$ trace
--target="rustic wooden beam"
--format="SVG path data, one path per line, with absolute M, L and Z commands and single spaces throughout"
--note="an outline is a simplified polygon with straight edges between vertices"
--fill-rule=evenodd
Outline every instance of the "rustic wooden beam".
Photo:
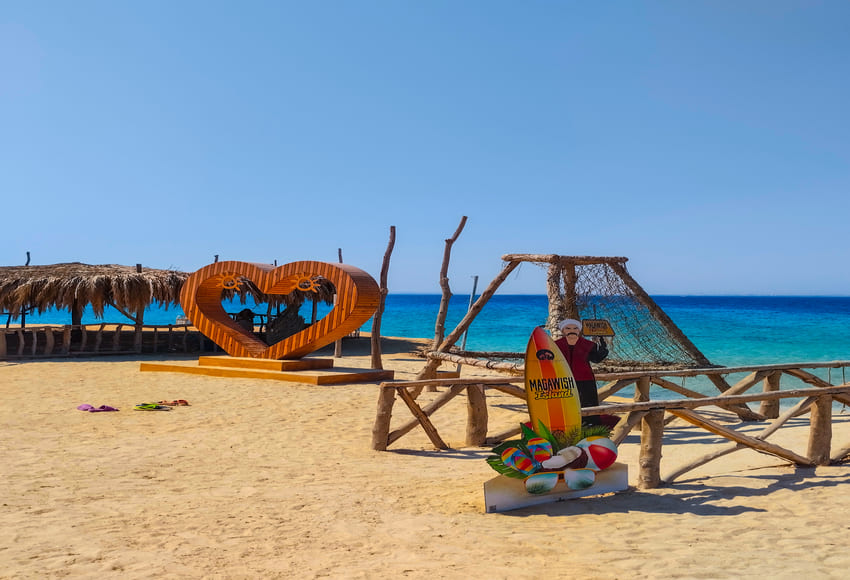
M 780 390 L 781 372 L 777 371 L 774 371 L 765 377 L 763 384 L 763 392 L 775 392 Z M 762 401 L 759 412 L 767 418 L 774 418 L 778 417 L 780 408 L 778 400 L 774 400 L 770 401 Z
M 660 463 L 662 455 L 662 446 L 664 409 L 654 409 L 646 413 L 642 420 L 640 453 L 639 458 L 639 471 L 637 479 L 639 489 L 653 489 L 659 487 L 661 482 L 660 473 Z
M 490 437 L 485 440 L 485 444 L 490 445 L 495 445 L 521 433 L 521 427 L 517 426 L 496 434 Z
M 814 464 L 819 465 L 828 465 L 830 462 L 830 457 L 832 433 L 832 397 L 828 395 L 824 395 L 817 398 L 816 402 L 812 407 L 809 438 L 807 455 Z
M 388 245 L 383 257 L 379 280 L 380 297 L 378 306 L 374 315 L 370 339 L 371 361 L 371 368 L 376 369 L 383 369 L 381 342 L 381 328 L 382 318 L 385 307 L 386 296 L 388 295 L 388 273 L 390 260 L 394 247 L 396 236 L 396 230 L 395 226 L 390 226 L 390 231 Z
M 520 387 L 510 384 L 487 384 L 487 388 L 494 389 L 516 397 L 524 401 L 527 401 L 526 392 L 524 388 Z
M 591 414 L 610 413 L 622 413 L 639 410 L 650 410 L 654 408 L 677 409 L 691 409 L 709 405 L 730 404 L 763 400 L 817 396 L 828 394 L 835 396 L 844 393 L 850 393 L 850 383 L 827 388 L 782 390 L 771 393 L 754 393 L 730 396 L 707 397 L 699 399 L 655 400 L 631 403 L 617 403 L 583 408 L 582 413 L 586 411 Z
M 579 265 L 613 264 L 614 263 L 621 264 L 628 261 L 628 257 L 604 257 L 582 256 L 565 256 L 554 254 L 509 254 L 501 256 L 503 261 L 531 262 L 542 263 L 559 263 L 567 261 Z
M 519 262 L 510 262 L 504 266 L 500 273 L 492 280 L 487 288 L 479 297 L 454 329 L 443 341 L 436 350 L 442 353 L 455 344 L 455 343 L 464 333 L 480 311 L 486 304 L 511 272 L 519 265 Z M 433 375 L 440 363 L 438 360 L 430 359 L 417 376 L 417 379 L 427 378 Z
M 388 439 L 392 414 L 392 409 L 394 405 L 396 390 L 391 388 L 381 388 L 379 392 L 378 407 L 375 421 L 372 431 L 372 449 L 379 451 L 386 451 L 388 444 Z
M 407 391 L 406 389 L 398 389 L 398 393 L 400 397 L 407 405 L 418 421 L 429 438 L 436 448 L 441 449 L 448 449 L 448 445 L 441 438 L 436 429 L 427 416 Z
M 722 426 L 699 415 L 689 410 L 683 409 L 668 409 L 669 412 L 693 424 L 722 437 L 741 443 L 756 450 L 775 455 L 802 466 L 814 466 L 813 462 L 809 459 L 777 445 L 771 444 L 756 438 L 748 436 Z
M 455 385 L 420 411 L 427 417 L 431 415 L 437 410 L 443 406 L 465 389 L 465 385 Z M 391 432 L 387 439 L 388 445 L 394 442 L 420 424 L 419 419 L 415 419 Z M 397 389 L 399 394 L 407 389 Z M 412 399 L 408 392 L 408 398 Z
M 729 454 L 738 450 L 748 448 L 745 444 L 733 442 L 726 446 L 702 456 L 696 458 L 663 478 L 665 482 L 670 483 L 684 474 L 713 460 Z M 803 409 L 806 409 L 814 403 L 817 397 L 808 397 L 800 402 L 781 416 L 772 421 L 764 430 L 755 436 L 756 439 L 765 439 L 781 427 L 786 422 Z
M 467 446 L 481 446 L 485 443 L 488 427 L 488 412 L 484 385 L 471 385 L 467 387 L 467 419 L 466 442 Z
M 636 381 L 633 379 L 621 379 L 619 380 L 613 381 L 606 384 L 598 390 L 598 395 L 599 401 L 603 401 Z
M 459 225 L 451 238 L 445 240 L 444 254 L 440 272 L 439 283 L 441 290 L 441 300 L 440 305 L 436 319 L 435 330 L 435 335 L 433 347 L 436 350 L 443 341 L 445 334 L 445 327 L 444 325 L 447 314 L 449 301 L 452 295 L 450 288 L 448 274 L 448 269 L 453 245 L 461 233 L 467 220 L 467 216 L 462 216 Z
M 441 386 L 484 384 L 489 386 L 503 384 L 524 383 L 524 379 L 520 378 L 515 379 L 492 377 L 471 377 L 469 378 L 422 379 L 422 380 L 401 381 L 383 382 L 379 384 L 379 388 L 388 388 L 392 389 L 402 387 Z
M 553 333 L 556 329 L 559 321 L 565 318 L 566 308 L 564 294 L 561 289 L 562 271 L 562 266 L 559 262 L 549 263 L 546 280 L 548 311 L 546 327 Z
M 614 380 L 640 377 L 645 375 L 654 376 L 676 376 L 693 377 L 701 375 L 722 375 L 763 370 L 779 370 L 786 371 L 807 368 L 835 368 L 850 367 L 850 361 L 833 361 L 827 362 L 810 361 L 764 365 L 753 365 L 729 367 L 719 366 L 700 368 L 674 370 L 670 369 L 646 369 L 634 371 L 607 373 L 596 373 L 596 379 L 601 380 Z M 827 386 L 831 384 L 813 375 L 808 375 Z
M 800 368 L 789 368 L 787 369 L 783 369 L 785 373 L 800 379 L 804 382 L 820 388 L 832 387 L 831 383 L 827 382 L 813 374 L 803 370 Z M 834 395 L 835 400 L 836 400 L 850 406 L 850 395 L 841 393 Z M 805 367 L 808 368 L 816 368 L 814 367 Z
M 563 264 L 561 270 L 563 279 L 564 295 L 563 302 L 564 314 L 570 318 L 577 319 L 581 318 L 578 306 L 578 294 L 576 289 L 577 281 L 576 262 L 570 261 Z
M 610 439 L 618 446 L 642 420 L 648 411 L 634 411 L 629 413 L 625 419 L 618 422 L 611 433 Z
M 426 357 L 430 359 L 436 359 L 440 361 L 450 362 L 483 368 L 513 372 L 522 372 L 524 368 L 524 363 L 511 363 L 499 361 L 485 360 L 457 355 L 449 353 L 434 351 L 426 352 Z

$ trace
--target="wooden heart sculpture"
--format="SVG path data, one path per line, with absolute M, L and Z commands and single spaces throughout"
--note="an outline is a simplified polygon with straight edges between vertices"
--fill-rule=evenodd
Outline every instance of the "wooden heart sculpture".
M 211 263 L 189 276 L 181 289 L 181 305 L 186 315 L 200 332 L 218 345 L 231 356 L 270 359 L 296 359 L 337 340 L 362 326 L 377 310 L 380 300 L 380 290 L 374 279 L 367 273 L 353 266 L 313 261 L 294 262 L 275 267 L 271 265 L 232 261 Z M 236 289 L 242 279 L 248 279 L 264 294 L 285 295 L 297 289 L 309 291 L 317 277 L 325 278 L 335 286 L 337 299 L 333 309 L 320 320 L 303 330 L 276 343 L 269 345 L 231 319 L 222 306 L 222 290 Z

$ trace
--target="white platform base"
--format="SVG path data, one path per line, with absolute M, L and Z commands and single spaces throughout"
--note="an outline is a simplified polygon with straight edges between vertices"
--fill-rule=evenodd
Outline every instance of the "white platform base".
M 559 481 L 557 486 L 549 493 L 537 495 L 527 493 L 523 480 L 499 475 L 484 483 L 485 507 L 487 513 L 501 512 L 541 504 L 593 496 L 620 491 L 628 489 L 628 468 L 626 464 L 616 463 L 607 469 L 597 473 L 594 485 L 586 489 L 573 491 L 569 489 L 563 481 Z

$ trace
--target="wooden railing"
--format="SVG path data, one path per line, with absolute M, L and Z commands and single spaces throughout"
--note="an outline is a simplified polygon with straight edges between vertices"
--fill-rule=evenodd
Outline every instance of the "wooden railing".
M 773 455 L 800 466 L 822 465 L 843 460 L 850 454 L 850 445 L 841 446 L 837 452 L 832 453 L 832 402 L 850 404 L 850 383 L 844 381 L 844 372 L 850 361 L 798 363 L 670 371 L 666 370 L 600 374 L 597 378 L 610 381 L 599 390 L 602 406 L 582 408 L 582 416 L 604 413 L 622 415 L 611 436 L 618 445 L 639 425 L 641 442 L 639 475 L 639 487 L 652 488 L 673 480 L 690 470 L 739 449 L 748 448 Z M 449 448 L 430 419 L 433 414 L 464 391 L 467 395 L 467 417 L 466 444 L 470 446 L 493 445 L 519 433 L 519 427 L 488 436 L 487 389 L 495 389 L 525 401 L 523 380 L 515 377 L 440 379 L 382 383 L 372 441 L 373 449 L 384 450 L 418 426 L 422 428 L 436 448 Z M 662 435 L 667 422 L 676 417 L 729 440 L 729 444 L 692 460 L 661 478 L 660 469 Z M 811 425 L 808 450 L 805 456 L 766 441 L 768 437 L 794 417 L 809 413 Z M 699 414 L 694 409 L 708 406 L 719 407 L 740 415 L 743 411 L 755 421 L 766 421 L 767 425 L 762 432 L 752 437 L 720 424 L 709 416 Z M 671 381 L 667 377 L 724 375 L 747 373 L 722 394 L 714 397 L 688 389 Z M 391 431 L 392 409 L 397 395 L 413 414 L 413 419 Z M 445 391 L 424 407 L 417 402 L 417 394 L 426 386 L 446 387 Z M 684 398 L 650 400 L 650 388 L 652 384 L 684 396 Z M 634 384 L 633 402 L 604 403 L 615 393 Z M 841 369 L 841 382 L 837 386 L 831 383 L 831 373 L 824 379 L 805 369 Z M 783 377 L 808 384 L 815 388 L 781 389 Z M 792 398 L 802 399 L 798 403 L 783 412 L 778 401 Z M 743 394 L 759 383 L 763 385 L 762 392 Z M 747 403 L 760 402 L 759 411 L 750 411 Z
M 101 323 L 93 325 L 29 326 L 22 328 L 0 328 L 0 359 L 56 357 L 78 355 L 94 355 L 144 353 L 204 352 L 221 350 L 190 325 L 136 325 Z

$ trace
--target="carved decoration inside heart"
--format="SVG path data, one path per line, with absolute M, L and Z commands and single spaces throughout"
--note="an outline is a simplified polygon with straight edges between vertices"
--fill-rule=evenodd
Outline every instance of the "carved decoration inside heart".
M 367 273 L 353 266 L 313 261 L 294 262 L 278 266 L 225 260 L 208 265 L 194 272 L 185 282 L 181 291 L 181 305 L 186 315 L 200 332 L 218 345 L 231 356 L 270 359 L 297 359 L 339 339 L 359 328 L 376 312 L 380 302 L 380 290 L 374 279 Z M 303 330 L 272 344 L 268 344 L 230 318 L 222 304 L 222 291 L 237 290 L 242 280 L 249 280 L 263 293 L 269 295 L 286 295 L 294 290 L 311 291 L 320 277 L 332 283 L 336 291 L 336 304 L 325 316 Z

